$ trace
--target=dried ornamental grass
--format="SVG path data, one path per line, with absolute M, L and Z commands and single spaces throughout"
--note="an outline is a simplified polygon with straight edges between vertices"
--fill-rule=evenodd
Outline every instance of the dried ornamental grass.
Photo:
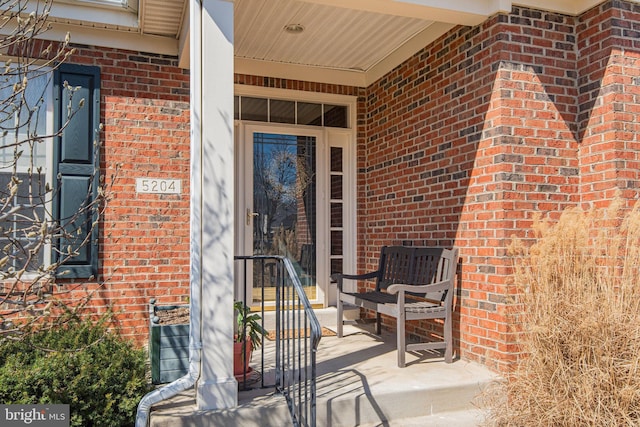
M 632 210 L 624 210 L 622 201 L 616 200 L 609 208 L 585 212 L 579 209 L 568 209 L 554 226 L 537 217 L 534 224 L 535 242 L 529 246 L 514 238 L 510 251 L 514 259 L 514 279 L 519 291 L 515 303 L 520 309 L 515 322 L 523 355 L 514 371 L 499 391 L 505 398 L 492 401 L 489 424 L 519 426 L 621 426 L 640 425 L 640 212 L 638 203 Z

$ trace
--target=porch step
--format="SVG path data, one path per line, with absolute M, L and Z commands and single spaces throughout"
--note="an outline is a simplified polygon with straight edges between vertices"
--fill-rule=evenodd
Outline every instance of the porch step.
M 344 325 L 345 338 L 323 337 L 318 350 L 317 372 L 318 376 L 317 426 L 341 427 L 366 425 L 403 426 L 426 426 L 453 426 L 468 427 L 480 425 L 484 417 L 482 411 L 477 409 L 478 398 L 487 386 L 500 377 L 479 364 L 458 359 L 450 364 L 445 364 L 441 352 L 407 352 L 407 365 L 404 369 L 397 366 L 396 340 L 395 331 L 383 331 L 381 336 L 373 334 L 374 324 Z M 326 317 L 327 321 L 322 323 L 329 327 L 335 326 L 335 309 L 329 308 L 318 317 Z
M 451 412 L 428 416 L 409 418 L 364 424 L 358 427 L 449 427 L 476 427 L 484 425 L 485 419 L 485 413 L 479 410 L 467 410 L 461 411 Z
M 396 384 L 389 384 L 388 391 L 384 392 L 377 386 L 357 386 L 364 379 L 359 375 L 342 371 L 330 377 L 324 376 L 318 383 L 317 427 L 451 427 L 474 427 L 483 425 L 484 412 L 474 406 L 473 402 L 484 385 L 482 379 L 461 384 L 454 379 L 450 387 L 412 389 L 399 392 Z M 292 422 L 284 398 L 271 392 L 264 394 L 266 390 L 254 390 L 239 393 L 239 407 L 218 411 L 196 411 L 194 403 L 194 391 L 190 390 L 154 409 L 149 427 L 278 427 L 291 426 Z M 375 376 L 369 374 L 370 380 L 375 382 Z
M 198 411 L 195 407 L 195 394 L 193 389 L 172 398 L 169 401 L 154 408 L 151 414 L 149 427 L 278 427 L 291 426 L 292 422 L 285 399 L 281 396 L 270 393 L 266 395 L 245 397 L 239 396 L 241 400 L 237 407 L 225 410 L 211 411 Z

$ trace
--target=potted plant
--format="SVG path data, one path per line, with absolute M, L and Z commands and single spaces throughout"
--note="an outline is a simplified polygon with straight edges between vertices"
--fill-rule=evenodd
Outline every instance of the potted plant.
M 241 377 L 250 370 L 248 365 L 251 358 L 252 351 L 260 346 L 262 338 L 267 332 L 262 326 L 260 321 L 262 317 L 257 313 L 252 313 L 250 308 L 242 301 L 236 301 L 234 304 L 234 310 L 236 314 L 236 333 L 234 337 L 234 376 Z

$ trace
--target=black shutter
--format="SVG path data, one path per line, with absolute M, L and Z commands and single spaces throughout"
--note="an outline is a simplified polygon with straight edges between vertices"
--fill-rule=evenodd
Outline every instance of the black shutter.
M 100 69 L 96 67 L 62 64 L 54 73 L 54 117 L 56 129 L 60 129 L 68 122 L 69 100 L 72 99 L 72 111 L 76 111 L 60 135 L 56 139 L 54 147 L 54 178 L 58 184 L 53 209 L 54 218 L 73 236 L 68 238 L 59 238 L 54 243 L 53 259 L 55 263 L 66 255 L 58 255 L 58 251 L 67 254 L 69 249 L 80 252 L 58 268 L 57 275 L 68 278 L 88 278 L 96 275 L 98 263 L 98 229 L 97 225 L 92 228 L 92 223 L 97 220 L 97 210 L 86 210 L 85 214 L 74 219 L 81 206 L 87 206 L 96 198 L 99 181 L 99 160 L 100 86 Z M 64 84 L 65 80 L 72 87 L 77 89 L 71 94 Z M 78 248 L 87 237 L 91 233 L 89 243 Z M 84 105 L 79 107 L 81 99 Z

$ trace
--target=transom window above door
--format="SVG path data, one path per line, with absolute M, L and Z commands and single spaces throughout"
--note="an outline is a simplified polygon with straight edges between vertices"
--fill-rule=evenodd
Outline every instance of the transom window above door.
M 348 128 L 348 107 L 343 105 L 285 100 L 244 96 L 234 96 L 234 119 L 239 120 L 304 125 L 312 126 L 342 128 Z

